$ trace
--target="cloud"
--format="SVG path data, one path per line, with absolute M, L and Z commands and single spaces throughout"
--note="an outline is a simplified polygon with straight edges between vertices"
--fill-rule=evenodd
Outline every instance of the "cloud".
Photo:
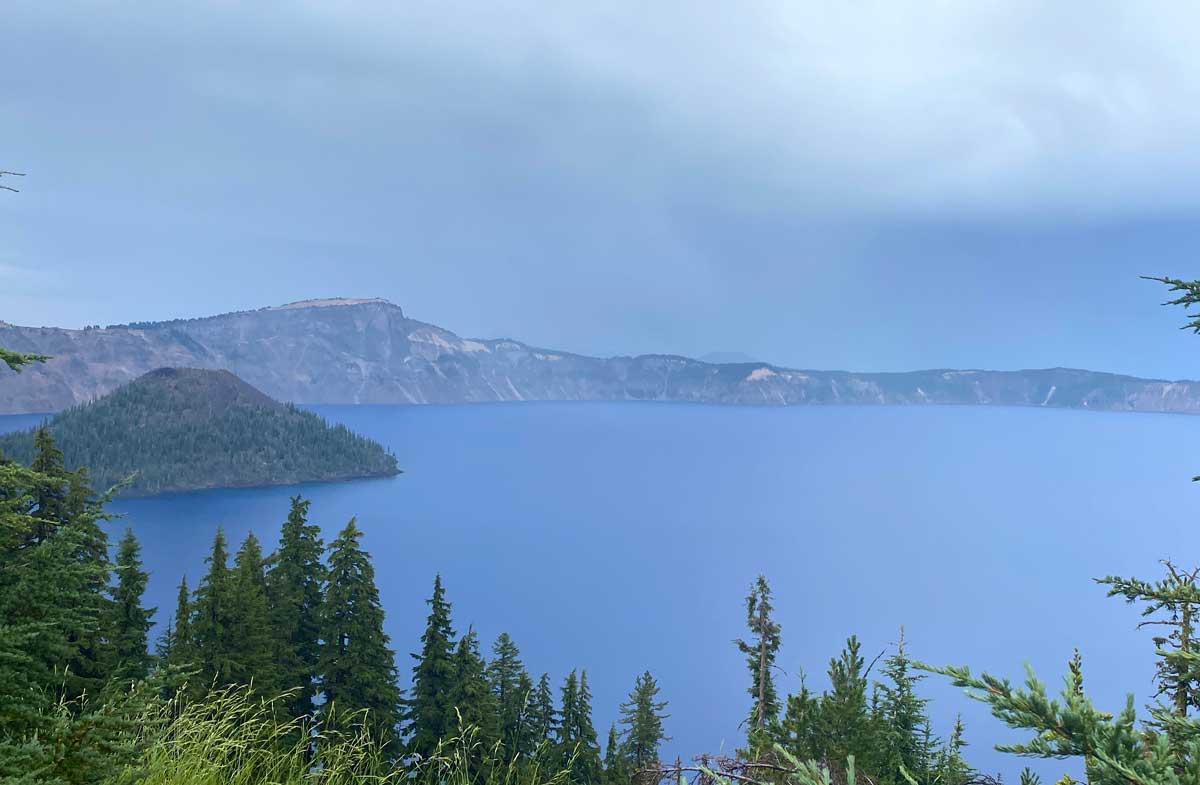
M 513 109 L 517 123 L 542 123 L 540 145 L 607 162 L 605 147 L 655 160 L 668 183 L 691 165 L 738 186 L 742 198 L 802 209 L 934 214 L 964 210 L 975 213 L 1118 212 L 1191 207 L 1200 162 L 1193 141 L 1200 128 L 1200 105 L 1193 98 L 1200 83 L 1200 13 L 1166 3 L 874 2 L 841 5 L 753 0 L 744 3 L 554 4 L 510 0 L 496 3 L 310 5 L 309 18 L 374 63 L 394 62 L 412 52 L 471 71 L 478 105 L 495 118 Z M 488 104 L 489 91 L 511 99 L 511 85 L 550 84 L 563 95 L 564 126 L 553 113 L 527 116 L 524 102 Z M 585 123 L 570 123 L 571 98 L 620 115 L 599 119 L 600 134 L 588 135 Z
M 544 3 L 531 0 L 404 2 L 369 0 L 357 3 L 177 4 L 74 4 L 74 13 L 30 2 L 19 6 L 13 26 L 41 51 L 25 53 L 32 66 L 54 57 L 59 65 L 27 70 L 32 109 L 71 110 L 52 95 L 70 96 L 73 88 L 38 84 L 36 75 L 66 68 L 86 91 L 75 104 L 78 118 L 105 134 L 104 106 L 111 106 L 128 124 L 194 124 L 215 134 L 200 145 L 238 165 L 258 151 L 252 130 L 240 138 L 238 124 L 267 123 L 272 133 L 323 144 L 327 166 L 355 160 L 365 146 L 416 168 L 435 162 L 452 180 L 455 166 L 507 157 L 529 174 L 657 200 L 691 199 L 700 182 L 709 183 L 733 209 L 901 215 L 966 214 L 1123 213 L 1191 206 L 1197 196 L 1200 65 L 1200 12 L 1169 3 L 879 2 L 845 4 L 752 0 L 736 3 Z M 179 153 L 161 137 L 140 151 L 146 155 Z M 194 165 L 214 177 L 212 163 L 199 156 Z

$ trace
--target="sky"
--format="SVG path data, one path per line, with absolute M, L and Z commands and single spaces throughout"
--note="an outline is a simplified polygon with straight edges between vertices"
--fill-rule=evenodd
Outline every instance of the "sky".
M 1200 276 L 1200 10 L 1161 2 L 774 2 L 545 3 L 532 0 L 201 3 L 7 1 L 0 73 L 0 168 L 28 173 L 5 181 L 21 193 L 0 192 L 0 319 L 18 324 L 68 326 L 199 316 L 326 296 L 387 297 L 413 317 L 474 337 L 505 337 L 588 354 L 739 352 L 792 367 L 880 370 L 1073 366 L 1169 378 L 1200 378 L 1200 338 L 1178 330 L 1184 314 L 1160 306 L 1166 292 L 1139 275 Z

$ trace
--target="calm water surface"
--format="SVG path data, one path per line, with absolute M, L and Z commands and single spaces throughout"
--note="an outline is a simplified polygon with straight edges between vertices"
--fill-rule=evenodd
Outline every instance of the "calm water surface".
M 505 630 L 515 638 L 534 677 L 547 670 L 557 683 L 572 667 L 588 669 L 601 741 L 638 672 L 650 668 L 670 702 L 669 755 L 733 748 L 743 738 L 737 722 L 748 710 L 746 665 L 730 641 L 744 633 L 744 594 L 759 571 L 771 579 L 783 632 L 778 687 L 791 692 L 803 670 L 811 687 L 823 687 L 827 663 L 850 633 L 859 635 L 868 661 L 897 637 L 901 624 L 915 656 L 936 663 L 969 664 L 1021 679 L 1025 661 L 1056 687 L 1075 645 L 1082 650 L 1089 689 L 1106 708 L 1117 709 L 1129 689 L 1148 696 L 1154 657 L 1133 609 L 1106 597 L 1091 578 L 1113 572 L 1154 576 L 1160 557 L 1200 563 L 1195 520 L 1198 418 L 976 407 L 771 409 L 657 404 L 505 404 L 443 407 L 316 407 L 322 414 L 381 441 L 396 453 L 406 473 L 397 478 L 340 484 L 203 492 L 116 503 L 143 543 L 151 572 L 150 601 L 169 613 L 181 574 L 194 586 L 216 525 L 223 524 L 235 544 L 248 530 L 272 544 L 293 493 L 305 494 L 328 540 L 349 517 L 357 516 L 375 561 L 389 632 L 405 678 L 421 631 L 434 573 L 444 577 L 459 632 L 473 625 L 486 643 Z M 971 757 L 989 769 L 1015 773 L 1023 763 L 989 751 L 991 744 L 1011 737 L 984 710 L 938 679 L 925 681 L 939 733 L 946 734 L 957 712 L 966 718 Z M 0 428 L 26 427 L 40 418 L 7 417 Z M 1042 770 L 1057 776 L 1065 767 L 1055 762 Z

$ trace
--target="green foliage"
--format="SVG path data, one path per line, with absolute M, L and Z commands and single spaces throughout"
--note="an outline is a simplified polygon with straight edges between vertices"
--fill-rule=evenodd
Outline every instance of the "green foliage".
M 338 725 L 352 730 L 333 730 L 326 726 L 311 726 L 301 719 L 287 719 L 287 699 L 262 700 L 244 688 L 231 688 L 213 693 L 203 702 L 178 702 L 166 705 L 148 718 L 142 740 L 146 750 L 133 764 L 111 770 L 108 782 L 119 785 L 363 785 L 564 785 L 565 775 L 490 756 L 471 728 L 436 747 L 428 758 L 413 766 L 394 761 L 387 743 L 369 735 L 369 723 L 348 720 Z M 487 776 L 481 777 L 473 761 L 483 757 Z
M 617 732 L 616 724 L 614 722 L 610 727 L 605 748 L 603 764 L 603 782 L 607 785 L 627 785 L 631 780 L 631 773 L 626 764 L 625 752 Z M 654 763 L 658 763 L 656 757 Z
M 161 664 L 181 668 L 191 666 L 195 660 L 194 646 L 195 642 L 192 627 L 192 613 L 191 597 L 185 575 L 178 586 L 176 609 L 167 630 L 160 643 L 158 654 Z
M 487 672 L 490 689 L 495 701 L 497 714 L 497 730 L 502 747 L 506 754 L 530 754 L 536 745 L 535 738 L 530 734 L 525 720 L 527 707 L 531 699 L 532 685 L 530 678 L 521 661 L 519 648 L 507 633 L 501 633 L 492 646 L 493 660 L 488 666 Z
M 95 484 L 104 489 L 135 475 L 126 493 L 134 495 L 203 488 L 284 484 L 397 474 L 396 460 L 378 444 L 339 425 L 331 426 L 318 415 L 273 401 L 226 372 L 165 369 L 152 372 L 91 403 L 59 413 L 44 427 L 62 447 L 66 467 L 89 466 Z M 38 430 L 0 435 L 0 452 L 27 465 L 37 452 Z
M 432 595 L 427 603 L 430 607 L 426 628 L 421 638 L 422 648 L 420 653 L 412 655 L 416 662 L 413 671 L 411 695 L 406 704 L 404 716 L 409 752 L 428 759 L 440 742 L 457 729 L 457 720 L 449 700 L 457 673 L 454 658 L 454 631 L 451 625 L 451 605 L 446 600 L 440 575 L 436 575 Z
M 825 759 L 832 761 L 841 761 L 852 755 L 861 761 L 864 757 L 863 752 L 872 744 L 871 731 L 871 716 L 867 702 L 868 679 L 864 671 L 865 660 L 861 655 L 861 646 L 856 636 L 851 636 L 838 658 L 831 659 L 829 666 L 830 691 L 821 700 L 821 730 L 825 745 Z
M 637 677 L 628 700 L 619 707 L 621 723 L 624 727 L 622 750 L 627 772 L 636 772 L 657 763 L 660 744 L 670 738 L 665 735 L 663 722 L 669 715 L 662 713 L 668 702 L 658 700 L 659 688 L 651 673 L 647 671 Z
M 800 675 L 800 691 L 787 697 L 785 714 L 781 724 L 780 744 L 792 755 L 800 760 L 820 759 L 824 757 L 824 741 L 821 731 L 821 707 L 820 696 L 815 695 L 807 688 L 803 671 Z
M 273 631 L 268 622 L 268 609 L 262 550 L 257 539 L 252 532 L 245 539 L 237 554 L 231 576 L 232 589 L 229 607 L 229 630 L 233 648 L 227 680 L 229 684 L 251 685 L 259 694 L 273 695 L 280 680 L 275 661 Z
M 315 710 L 314 700 L 319 672 L 322 601 L 326 570 L 322 560 L 324 548 L 318 527 L 307 522 L 309 502 L 295 495 L 291 500 L 291 508 L 281 531 L 279 548 L 267 577 L 267 587 L 274 647 L 274 657 L 281 687 L 289 691 L 283 700 L 289 716 L 297 719 L 312 716 Z
M 363 728 L 393 755 L 396 751 L 401 700 L 393 651 L 389 647 L 389 639 L 383 630 L 384 615 L 374 577 L 374 568 L 367 553 L 361 547 L 361 533 L 353 517 L 329 546 L 329 568 L 322 613 L 320 680 L 326 703 L 321 712 L 323 726 L 341 729 L 348 727 Z
M 208 571 L 196 590 L 192 610 L 191 628 L 196 652 L 197 677 L 193 684 L 193 694 L 211 686 L 224 686 L 232 683 L 238 643 L 234 637 L 232 616 L 234 587 L 232 574 L 229 568 L 227 543 L 223 528 L 218 527 L 209 555 L 206 559 Z
M 109 671 L 119 664 L 117 650 L 144 663 L 145 653 L 133 650 L 134 629 L 115 627 L 122 599 L 138 605 L 137 579 L 109 594 L 111 577 L 106 538 L 98 523 L 106 517 L 103 498 L 93 498 L 82 474 L 66 471 L 51 438 L 45 434 L 39 440 L 36 470 L 0 460 L 0 782 L 72 784 L 100 782 L 111 769 L 137 757 L 136 726 L 154 690 L 141 684 L 130 689 L 124 675 L 110 680 Z M 126 546 L 123 563 L 134 563 Z
M 746 599 L 747 611 L 747 625 L 752 637 L 748 640 L 740 639 L 735 642 L 739 649 L 746 657 L 751 680 L 748 691 L 752 699 L 752 707 L 747 722 L 748 748 L 749 754 L 753 755 L 770 742 L 769 732 L 780 711 L 780 703 L 774 684 L 773 671 L 781 639 L 781 627 L 773 620 L 770 588 L 764 576 L 759 575 Z
M 974 773 L 961 756 L 965 743 L 961 721 L 957 722 L 949 741 L 943 744 L 933 736 L 926 708 L 928 701 L 918 695 L 917 686 L 923 677 L 915 672 L 902 631 L 894 653 L 884 660 L 881 681 L 871 682 L 858 638 L 851 636 L 839 656 L 829 660 L 829 690 L 817 696 L 808 689 L 801 673 L 799 692 L 788 696 L 784 716 L 776 731 L 776 742 L 760 754 L 777 761 L 782 752 L 794 761 L 815 761 L 828 770 L 851 758 L 878 785 L 959 785 L 968 781 Z
M 1175 717 L 1186 717 L 1191 709 L 1200 707 L 1200 642 L 1197 638 L 1200 608 L 1200 587 L 1197 582 L 1200 570 L 1185 571 L 1164 560 L 1165 575 L 1163 579 L 1152 581 L 1114 576 L 1098 579 L 1098 583 L 1109 587 L 1108 597 L 1121 596 L 1129 603 L 1143 602 L 1142 616 L 1147 618 L 1143 625 L 1158 625 L 1166 628 L 1168 634 L 1155 636 L 1156 655 L 1160 658 L 1156 670 L 1157 697 L 1166 696 Z
M 1054 758 L 1078 757 L 1083 760 L 1088 781 L 1097 785 L 1180 785 L 1200 783 L 1200 717 L 1196 717 L 1196 673 L 1200 656 L 1195 639 L 1195 607 L 1200 597 L 1196 585 L 1197 571 L 1184 571 L 1165 561 L 1166 577 L 1157 581 L 1110 576 L 1097 581 L 1109 587 L 1109 596 L 1121 596 L 1131 603 L 1142 603 L 1147 622 L 1167 626 L 1169 634 L 1153 639 L 1161 662 L 1156 677 L 1159 698 L 1167 698 L 1148 707 L 1148 719 L 1139 722 L 1132 695 L 1128 696 L 1123 710 L 1116 715 L 1097 709 L 1084 690 L 1082 662 L 1077 652 L 1070 662 L 1058 697 L 1053 697 L 1028 666 L 1024 686 L 1015 686 L 1007 680 L 986 673 L 975 675 L 966 667 L 920 667 L 949 677 L 955 685 L 966 688 L 969 696 L 989 704 L 993 715 L 1012 727 L 1033 732 L 1027 742 L 996 747 L 1015 754 Z
M 555 708 L 550 677 L 548 673 L 543 673 L 540 677 L 536 688 L 531 696 L 526 723 L 528 737 L 540 744 L 552 738 L 557 726 L 558 713 Z
M 597 734 L 592 721 L 591 692 L 588 684 L 586 670 L 579 674 L 574 670 L 565 678 L 561 693 L 561 710 L 557 736 L 557 743 L 561 767 L 569 769 L 571 783 L 586 784 L 598 782 L 602 772 L 601 757 Z
M 139 545 L 131 529 L 127 529 L 118 546 L 115 564 L 116 584 L 112 591 L 112 618 L 108 626 L 111 631 L 112 659 L 111 674 L 115 683 L 127 685 L 140 681 L 148 675 L 152 661 L 148 649 L 148 636 L 155 608 L 142 607 L 142 598 L 150 576 L 142 569 Z
M 489 686 L 486 672 L 487 666 L 480 653 L 478 639 L 472 628 L 460 640 L 454 656 L 455 676 L 448 700 L 456 715 L 459 728 L 473 728 L 479 743 L 479 759 L 475 763 L 482 765 L 482 754 L 484 750 L 497 751 L 504 749 L 499 737 L 499 713 L 496 699 Z
M 1141 276 L 1146 280 L 1156 281 L 1165 284 L 1171 293 L 1182 293 L 1178 297 L 1168 300 L 1164 305 L 1175 305 L 1182 306 L 1185 311 L 1200 303 L 1200 281 L 1188 281 L 1167 277 Z M 1189 329 L 1200 335 L 1200 316 L 1196 316 L 1188 321 L 1181 329 Z
M 4 362 L 10 370 L 18 373 L 22 371 L 24 367 L 35 362 L 45 362 L 51 358 L 47 356 L 38 354 L 21 353 L 0 347 L 0 361 Z

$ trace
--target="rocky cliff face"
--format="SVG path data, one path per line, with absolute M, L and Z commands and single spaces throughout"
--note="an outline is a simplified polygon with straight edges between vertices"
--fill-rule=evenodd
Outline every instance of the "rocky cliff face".
M 229 370 L 272 397 L 299 403 L 448 403 L 535 400 L 651 400 L 730 404 L 993 404 L 1159 412 L 1200 412 L 1200 383 L 1159 381 L 1070 369 L 1011 371 L 937 370 L 887 374 L 792 370 L 761 363 L 712 364 L 673 355 L 597 358 L 537 348 L 509 340 L 466 339 L 441 328 L 406 318 L 400 307 L 382 300 L 330 299 L 197 319 L 83 330 L 21 327 L 0 322 L 0 346 L 51 355 L 54 359 L 18 374 L 0 368 L 0 413 L 49 412 L 89 401 L 152 369 L 168 366 Z

